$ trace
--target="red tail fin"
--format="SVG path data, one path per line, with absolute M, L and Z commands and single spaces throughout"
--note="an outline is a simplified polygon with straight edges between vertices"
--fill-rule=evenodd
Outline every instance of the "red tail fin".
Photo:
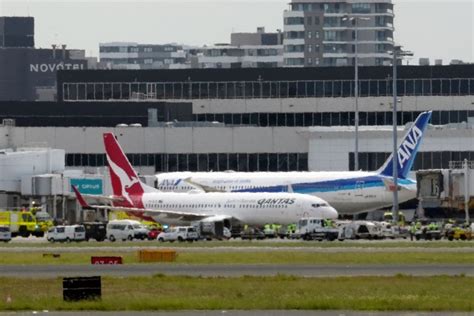
M 142 196 L 144 192 L 144 189 L 137 174 L 131 165 L 116 139 L 112 133 L 104 133 L 103 136 L 104 144 L 108 162 L 113 191 L 113 194 L 124 198 L 124 201 L 117 206 L 143 208 Z
M 81 194 L 76 187 L 77 186 L 72 185 L 73 190 L 76 196 L 77 201 L 79 202 L 82 208 L 91 208 L 85 200 L 83 196 Z

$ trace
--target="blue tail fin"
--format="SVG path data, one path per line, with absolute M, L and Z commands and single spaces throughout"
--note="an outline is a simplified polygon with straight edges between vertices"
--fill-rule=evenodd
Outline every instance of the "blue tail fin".
M 398 155 L 398 174 L 399 178 L 406 178 L 413 165 L 418 149 L 423 137 L 424 133 L 432 114 L 432 110 L 428 112 L 424 112 L 419 115 L 403 139 L 397 151 Z M 388 176 L 393 176 L 393 153 L 378 171 L 381 175 Z

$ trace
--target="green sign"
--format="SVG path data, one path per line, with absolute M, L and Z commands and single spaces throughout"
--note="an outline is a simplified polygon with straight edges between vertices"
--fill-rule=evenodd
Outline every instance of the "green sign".
M 70 182 L 71 186 L 76 186 L 74 187 L 78 188 L 79 192 L 83 194 L 94 194 L 99 195 L 103 194 L 103 186 L 102 179 L 70 179 Z M 73 192 L 72 187 L 71 188 L 71 192 Z

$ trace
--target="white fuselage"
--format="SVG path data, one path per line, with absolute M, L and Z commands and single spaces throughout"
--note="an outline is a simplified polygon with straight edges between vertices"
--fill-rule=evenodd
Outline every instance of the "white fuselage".
M 197 184 L 220 190 L 231 192 L 278 192 L 287 191 L 290 184 L 294 192 L 316 196 L 326 201 L 340 213 L 345 214 L 353 214 L 370 211 L 391 206 L 393 199 L 393 192 L 386 187 L 383 180 L 389 180 L 393 178 L 381 176 L 375 172 L 354 171 L 356 172 L 256 172 L 252 173 L 244 172 L 179 172 L 158 174 L 158 189 L 164 191 L 185 192 L 196 188 L 187 182 L 186 178 Z M 400 187 L 399 192 L 399 203 L 416 198 L 416 182 L 408 179 L 398 179 Z
M 232 218 L 244 224 L 255 225 L 263 225 L 268 223 L 285 224 L 296 223 L 301 217 L 332 218 L 337 218 L 338 214 L 334 208 L 320 198 L 303 194 L 289 193 L 193 193 L 172 193 L 163 192 L 159 193 L 145 193 L 142 198 L 145 209 L 153 209 L 174 211 Z M 156 221 L 166 224 L 180 224 L 186 222 L 177 217 L 161 214 L 159 215 L 152 215 Z

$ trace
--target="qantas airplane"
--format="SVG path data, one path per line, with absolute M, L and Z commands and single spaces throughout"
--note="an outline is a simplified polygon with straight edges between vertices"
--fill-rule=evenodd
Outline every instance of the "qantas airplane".
M 198 189 L 187 193 L 176 193 L 162 192 L 141 182 L 138 176 L 112 133 L 105 133 L 103 137 L 109 169 L 113 192 L 113 196 L 81 195 L 75 186 L 72 187 L 79 202 L 83 208 L 99 208 L 125 211 L 142 218 L 148 217 L 160 223 L 174 225 L 187 224 L 193 221 L 223 222 L 229 228 L 233 222 L 252 225 L 263 225 L 268 223 L 283 224 L 296 223 L 301 217 L 314 217 L 324 219 L 334 219 L 338 217 L 337 211 L 322 199 L 314 196 L 296 193 L 280 192 L 267 193 L 261 192 L 248 192 L 232 193 L 228 192 L 208 193 Z M 113 205 L 88 205 L 83 197 L 89 197 L 107 202 Z
M 278 192 L 287 191 L 287 187 L 292 187 L 294 192 L 317 196 L 325 200 L 341 214 L 356 214 L 391 206 L 394 188 L 392 158 L 392 154 L 379 170 L 370 172 L 359 171 L 343 172 L 224 172 L 175 172 L 158 174 L 158 189 L 165 191 L 183 192 L 195 187 L 199 187 L 209 192 L 216 191 L 241 192 Z M 416 198 L 416 181 L 408 178 L 408 174 L 411 169 L 425 130 L 431 117 L 431 111 L 421 113 L 406 134 L 398 149 L 398 186 L 400 203 Z

